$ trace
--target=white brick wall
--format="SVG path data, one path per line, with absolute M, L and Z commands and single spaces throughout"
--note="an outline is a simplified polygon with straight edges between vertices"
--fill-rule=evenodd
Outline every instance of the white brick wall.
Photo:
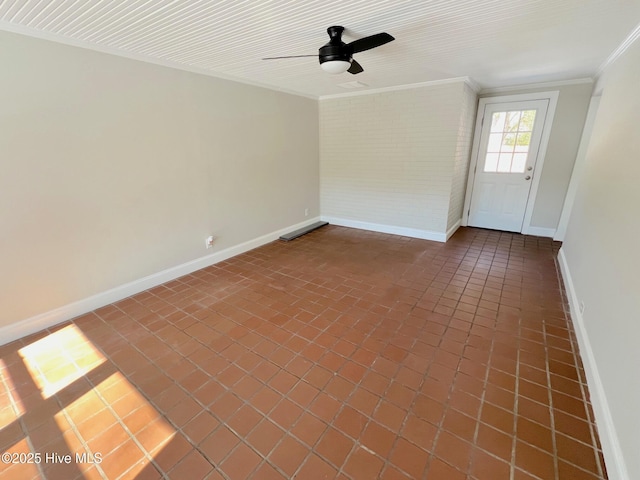
M 465 83 L 463 92 L 462 105 L 455 152 L 449 209 L 448 216 L 447 229 L 451 229 L 462 218 L 470 158 L 474 126 L 478 100 L 476 93 Z
M 459 82 L 365 95 L 320 100 L 320 158 L 321 212 L 324 217 L 425 233 L 426 239 L 431 234 L 444 234 L 456 213 L 451 213 L 451 205 L 461 212 L 460 192 L 452 193 L 452 186 L 465 181 L 468 158 L 468 146 L 471 138 L 467 131 L 469 111 L 475 108 L 475 94 L 463 81 Z

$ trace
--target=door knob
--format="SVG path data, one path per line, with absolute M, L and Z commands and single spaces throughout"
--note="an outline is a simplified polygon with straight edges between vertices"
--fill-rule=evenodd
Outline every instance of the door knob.
M 530 180 L 531 178 L 531 176 L 527 175 L 525 178 L 525 180 Z

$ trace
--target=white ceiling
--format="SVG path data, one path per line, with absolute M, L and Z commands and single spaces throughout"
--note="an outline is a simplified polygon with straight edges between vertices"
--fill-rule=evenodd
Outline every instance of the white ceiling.
M 631 35 L 637 35 L 640 21 L 640 0 L 244 0 L 0 0 L 0 28 L 78 45 L 314 97 L 348 92 L 340 84 L 357 80 L 373 88 L 389 87 L 468 76 L 484 88 L 594 77 L 615 51 Z M 322 72 L 315 57 L 264 61 L 263 57 L 317 53 L 318 48 L 328 41 L 326 27 L 340 24 L 346 28 L 343 38 L 346 42 L 383 31 L 390 33 L 396 40 L 384 46 L 354 56 L 365 69 L 364 73 L 332 75 Z

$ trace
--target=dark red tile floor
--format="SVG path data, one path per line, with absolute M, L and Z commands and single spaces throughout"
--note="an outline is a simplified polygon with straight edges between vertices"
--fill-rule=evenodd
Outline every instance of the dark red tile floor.
M 273 243 L 85 315 L 67 323 L 0 348 L 0 450 L 8 453 L 0 464 L 1 479 L 260 479 L 319 479 L 542 480 L 606 478 L 585 380 L 554 260 L 559 244 L 546 239 L 462 227 L 446 244 L 330 226 L 288 243 Z

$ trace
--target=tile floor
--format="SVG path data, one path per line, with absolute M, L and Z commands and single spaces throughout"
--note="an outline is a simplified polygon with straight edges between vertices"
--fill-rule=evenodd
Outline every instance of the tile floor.
M 554 260 L 559 245 L 547 239 L 463 228 L 446 244 L 330 226 L 288 243 L 276 242 L 98 310 L 67 323 L 0 348 L 0 450 L 6 453 L 0 466 L 1 479 L 61 479 L 86 478 L 131 479 L 323 479 L 542 480 L 606 478 L 584 376 L 564 302 Z

